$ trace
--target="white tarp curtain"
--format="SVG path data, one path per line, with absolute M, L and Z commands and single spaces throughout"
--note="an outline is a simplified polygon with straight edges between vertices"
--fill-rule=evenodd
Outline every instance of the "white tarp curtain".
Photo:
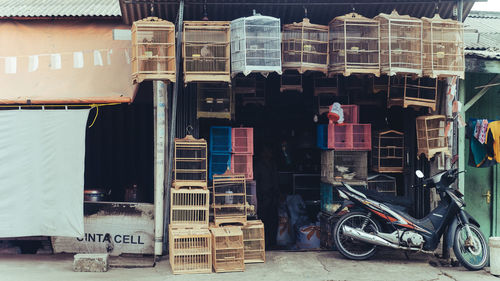
M 83 208 L 85 146 L 85 134 L 89 109 L 67 110 L 17 110 L 0 110 L 0 237 L 45 236 L 61 236 L 80 237 L 84 235 Z

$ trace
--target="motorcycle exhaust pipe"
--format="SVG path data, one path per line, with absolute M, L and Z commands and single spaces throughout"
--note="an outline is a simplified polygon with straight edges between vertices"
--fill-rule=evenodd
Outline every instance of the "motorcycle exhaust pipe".
M 343 235 L 368 243 L 383 246 L 389 247 L 397 249 L 403 248 L 405 248 L 398 245 L 392 243 L 380 237 L 366 232 L 359 229 L 354 228 L 347 226 L 344 225 L 343 227 L 342 225 Z

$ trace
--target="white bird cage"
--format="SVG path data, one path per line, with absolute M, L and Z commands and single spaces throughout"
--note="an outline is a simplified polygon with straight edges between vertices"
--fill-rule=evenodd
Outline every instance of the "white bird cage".
M 195 82 L 230 82 L 230 26 L 230 22 L 226 21 L 184 21 L 183 43 L 184 63 L 184 83 Z
M 437 14 L 432 18 L 422 17 L 423 25 L 423 50 L 424 54 L 423 63 L 423 75 L 434 78 L 443 77 L 457 76 L 464 79 L 465 64 L 464 51 L 464 35 L 463 24 L 457 21 L 449 19 L 443 19 Z
M 380 76 L 380 63 L 379 22 L 375 20 L 364 17 L 356 13 L 352 13 L 334 18 L 329 25 L 329 58 L 328 71 L 332 74 L 342 74 L 347 77 L 353 74 L 372 74 L 376 76 Z
M 139 83 L 145 80 L 167 80 L 175 83 L 175 73 L 176 69 L 175 62 L 175 27 L 173 23 L 154 17 L 149 17 L 133 23 L 131 32 L 132 34 L 132 78 L 134 83 Z
M 422 75 L 422 23 L 420 19 L 414 18 L 407 15 L 399 15 L 395 10 L 390 14 L 380 14 L 374 18 L 380 22 L 380 55 L 381 73 L 391 76 L 399 73 L 406 74 L 414 74 L 420 76 Z
M 323 25 L 311 24 L 308 18 L 304 18 L 302 22 L 299 23 L 287 24 L 283 26 L 282 40 L 283 52 L 283 70 L 296 70 L 301 74 L 307 71 L 318 71 L 326 74 L 327 70 L 328 52 L 328 27 Z
M 272 17 L 257 14 L 253 16 L 241 18 L 231 21 L 231 70 L 233 76 L 239 73 L 247 75 L 253 72 L 262 73 L 265 77 L 271 72 L 276 72 L 281 75 L 281 42 L 280 19 Z

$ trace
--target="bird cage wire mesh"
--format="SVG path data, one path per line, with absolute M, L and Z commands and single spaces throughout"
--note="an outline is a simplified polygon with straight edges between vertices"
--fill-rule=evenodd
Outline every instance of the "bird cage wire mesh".
M 437 14 L 432 18 L 422 17 L 423 25 L 423 45 L 424 49 L 423 66 L 423 75 L 434 78 L 443 77 L 457 76 L 464 79 L 465 64 L 464 49 L 464 35 L 463 24 L 457 21 L 449 19 L 443 19 Z
M 387 95 L 387 104 L 388 108 L 394 106 L 401 106 L 405 108 L 409 106 L 422 107 L 428 107 L 435 111 L 436 109 L 438 86 L 438 80 L 433 78 L 424 77 L 420 78 L 413 78 L 409 75 L 399 76 L 390 76 Z
M 420 76 L 422 75 L 422 20 L 406 15 L 399 15 L 395 10 L 390 14 L 384 14 L 382 13 L 374 18 L 380 22 L 380 55 L 381 73 L 391 76 L 399 73 L 414 74 Z
M 132 64 L 132 78 L 134 83 L 139 83 L 145 80 L 168 80 L 175 83 L 175 73 L 176 69 L 175 62 L 175 27 L 173 23 L 154 17 L 150 17 L 134 22 L 132 26 L 132 56 L 131 60 Z
M 276 72 L 281 75 L 281 42 L 280 19 L 272 17 L 257 14 L 253 16 L 241 18 L 231 21 L 231 70 L 233 76 L 242 72 L 245 76 L 253 72 L 262 73 L 265 77 L 271 72 Z
M 309 18 L 304 18 L 302 22 L 299 23 L 287 24 L 283 26 L 282 40 L 283 52 L 283 70 L 296 70 L 301 74 L 307 71 L 318 71 L 326 74 L 327 70 L 328 50 L 328 27 L 323 25 L 311 24 Z
M 374 134 L 372 144 L 373 144 L 372 155 L 372 170 L 381 173 L 402 173 L 404 169 L 404 138 L 403 133 L 393 130 L 387 130 L 389 131 L 378 132 Z
M 197 118 L 214 118 L 227 119 L 231 120 L 233 116 L 234 108 L 234 101 L 232 95 L 232 91 L 227 83 L 198 83 L 197 86 L 198 101 L 197 114 Z
M 197 186 L 207 188 L 207 142 L 203 139 L 195 139 L 192 135 L 188 135 L 182 139 L 175 139 L 174 144 L 174 148 L 173 187 L 178 188 L 184 186 Z
M 230 42 L 230 22 L 220 21 L 186 21 L 184 24 L 183 41 L 184 63 L 184 82 L 217 81 L 226 82 L 230 83 L 230 50 L 229 46 Z
M 436 153 L 442 152 L 448 155 L 450 155 L 448 147 L 448 138 L 446 134 L 446 116 L 442 115 L 430 115 L 428 116 L 421 116 L 416 118 L 417 142 L 418 151 L 417 152 L 417 157 L 420 157 L 421 154 L 426 154 L 427 159 L 431 159 Z
M 213 196 L 213 203 L 214 211 L 213 209 L 214 222 L 216 226 L 226 223 L 246 223 L 247 214 L 246 213 L 246 184 L 245 175 L 241 174 L 234 174 L 228 171 L 221 175 L 213 175 L 213 188 L 212 192 Z
M 197 273 L 212 273 L 212 236 L 208 229 L 209 228 L 179 228 L 175 226 L 169 225 L 169 258 L 171 267 L 174 274 Z
M 342 74 L 347 77 L 353 74 L 372 74 L 376 76 L 380 76 L 380 47 L 379 34 L 380 30 L 378 21 L 364 17 L 356 13 L 351 13 L 333 19 L 329 25 L 329 59 L 328 70 L 330 74 Z

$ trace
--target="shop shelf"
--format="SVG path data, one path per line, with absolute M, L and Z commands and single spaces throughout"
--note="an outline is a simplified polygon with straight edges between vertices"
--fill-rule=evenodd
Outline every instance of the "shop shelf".
M 169 224 L 169 259 L 173 274 L 204 273 L 212 273 L 212 236 L 208 229 L 209 228 L 199 228 L 195 227 L 179 228 Z
M 221 272 L 225 272 L 244 271 L 245 267 L 244 262 L 244 252 L 243 233 L 240 226 L 225 226 L 223 227 L 210 227 L 210 231 L 212 234 L 212 239 L 213 249 L 212 254 L 214 271 L 218 273 Z
M 226 171 L 230 170 L 231 166 L 231 154 L 229 153 L 211 153 L 209 157 L 209 178 L 211 179 L 216 175 L 224 174 Z
M 170 201 L 170 219 L 171 225 L 180 226 L 194 226 L 196 225 L 208 227 L 209 217 L 209 191 L 204 189 L 177 189 L 171 188 Z
M 233 153 L 244 154 L 253 154 L 254 152 L 253 132 L 253 128 L 232 128 L 232 133 L 231 137 L 232 145 L 232 151 Z
M 210 138 L 209 149 L 211 153 L 215 152 L 218 153 L 228 153 L 232 152 L 232 128 L 223 126 L 214 126 L 210 128 Z
M 249 180 L 253 179 L 253 155 L 251 154 L 232 154 L 231 163 L 231 169 L 232 173 L 237 174 L 244 174 L 247 180 Z
M 244 253 L 244 263 L 256 263 L 265 262 L 265 239 L 264 224 L 259 220 L 253 220 L 251 221 L 247 221 L 247 224 L 241 228 L 243 233 Z

